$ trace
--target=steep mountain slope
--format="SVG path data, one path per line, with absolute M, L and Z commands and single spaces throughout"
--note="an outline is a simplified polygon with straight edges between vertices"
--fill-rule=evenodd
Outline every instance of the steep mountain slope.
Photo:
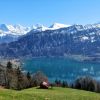
M 1 44 L 0 47 L 0 56 L 7 57 L 32 57 L 49 56 L 64 56 L 70 54 L 78 54 L 90 56 L 99 56 L 100 52 L 100 28 L 96 26 L 90 26 L 74 25 L 69 27 L 63 28 L 62 28 L 55 30 L 38 31 L 34 32 L 33 30 L 28 33 L 24 36 L 21 37 L 18 41 L 9 43 L 7 44 Z

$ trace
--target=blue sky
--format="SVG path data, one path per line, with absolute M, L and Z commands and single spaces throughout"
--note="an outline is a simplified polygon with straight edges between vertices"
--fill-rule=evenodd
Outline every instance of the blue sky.
M 40 23 L 48 26 L 55 22 L 67 24 L 82 24 L 95 23 L 100 22 L 100 0 L 0 0 L 0 23 L 15 24 L 30 25 Z

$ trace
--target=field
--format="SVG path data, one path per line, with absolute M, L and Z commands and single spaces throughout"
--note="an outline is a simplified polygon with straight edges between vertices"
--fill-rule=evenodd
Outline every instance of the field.
M 0 88 L 0 100 L 100 100 L 100 95 L 99 93 L 95 93 L 86 91 L 79 90 L 66 88 L 59 88 L 53 87 L 55 88 L 46 90 L 33 88 L 27 89 L 21 91 L 9 90 Z

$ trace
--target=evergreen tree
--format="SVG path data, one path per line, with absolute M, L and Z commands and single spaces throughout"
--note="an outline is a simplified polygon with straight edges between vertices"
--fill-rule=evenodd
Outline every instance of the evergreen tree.
M 12 63 L 9 61 L 7 64 L 7 69 L 12 69 Z
M 27 79 L 30 80 L 31 79 L 31 75 L 29 71 L 27 74 Z
M 17 76 L 17 89 L 20 90 L 23 88 L 23 87 L 21 83 L 23 82 L 23 78 L 20 68 L 18 66 L 16 74 Z
M 10 61 L 7 63 L 6 72 L 6 87 L 9 88 L 10 88 L 10 84 L 12 79 L 12 71 L 13 73 L 12 64 Z

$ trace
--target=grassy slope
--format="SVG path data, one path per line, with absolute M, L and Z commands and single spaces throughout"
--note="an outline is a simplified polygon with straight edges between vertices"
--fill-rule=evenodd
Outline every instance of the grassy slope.
M 100 94 L 96 93 L 89 92 L 85 91 L 72 89 L 64 88 L 55 88 L 47 90 L 38 89 L 34 88 L 29 88 L 31 89 L 26 89 L 21 91 L 17 91 L 4 89 L 0 89 L 0 100 L 100 100 Z

